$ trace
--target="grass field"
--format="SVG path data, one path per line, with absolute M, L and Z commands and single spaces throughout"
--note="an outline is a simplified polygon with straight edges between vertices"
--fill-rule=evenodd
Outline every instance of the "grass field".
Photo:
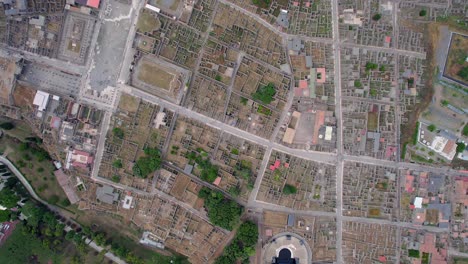
M 161 24 L 160 22 L 151 12 L 147 11 L 144 11 L 140 13 L 137 24 L 137 30 L 143 33 L 148 32 L 146 33 L 151 33 L 156 30 L 158 30 Z
M 167 90 L 169 90 L 172 82 L 175 76 L 172 74 L 166 71 L 157 65 L 147 61 L 142 61 L 140 67 L 139 65 L 138 79 L 150 85 Z

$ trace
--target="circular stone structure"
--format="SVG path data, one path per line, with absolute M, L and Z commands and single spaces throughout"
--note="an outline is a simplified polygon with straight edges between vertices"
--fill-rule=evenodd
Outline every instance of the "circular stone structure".
M 262 256 L 263 264 L 300 264 L 311 263 L 312 255 L 311 249 L 305 240 L 300 236 L 294 233 L 286 232 L 275 235 L 270 240 L 263 248 Z

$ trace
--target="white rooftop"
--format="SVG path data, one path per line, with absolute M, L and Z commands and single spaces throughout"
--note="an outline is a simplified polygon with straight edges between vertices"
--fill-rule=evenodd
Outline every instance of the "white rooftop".
M 46 109 L 49 98 L 49 93 L 48 93 L 38 90 L 34 98 L 33 105 L 39 106 L 38 107 L 39 111 L 42 111 Z

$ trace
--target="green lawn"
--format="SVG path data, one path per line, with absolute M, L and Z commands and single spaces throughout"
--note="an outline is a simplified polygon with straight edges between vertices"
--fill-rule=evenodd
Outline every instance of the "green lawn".
M 43 246 L 41 240 L 30 234 L 23 234 L 21 230 L 22 228 L 22 224 L 19 224 L 16 228 L 13 233 L 8 239 L 2 247 L 0 247 L 0 263 L 16 264 L 33 263 L 48 263 L 50 260 L 53 263 L 62 263 L 62 256 Z

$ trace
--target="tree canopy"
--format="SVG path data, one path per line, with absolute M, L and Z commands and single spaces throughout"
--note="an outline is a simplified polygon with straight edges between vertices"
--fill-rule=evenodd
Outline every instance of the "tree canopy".
M 190 152 L 187 156 L 187 157 L 190 161 L 194 161 L 197 165 L 201 172 L 200 178 L 207 182 L 211 183 L 216 179 L 218 175 L 219 167 L 211 163 L 210 159 L 207 157 L 202 157 L 205 152 L 201 151 L 199 151 L 203 153 L 202 154 L 198 154 L 195 152 Z
M 285 195 L 291 194 L 295 194 L 297 192 L 297 188 L 294 186 L 289 184 L 285 184 L 284 188 L 283 189 L 283 194 L 287 194 Z
M 208 212 L 208 216 L 211 222 L 216 225 L 225 229 L 231 230 L 238 221 L 242 212 L 242 207 L 235 202 L 231 200 L 225 198 L 222 193 L 217 191 L 213 191 L 205 187 L 199 191 L 199 197 L 204 199 L 204 205 Z
M 250 221 L 248 221 L 241 224 L 232 243 L 225 248 L 223 255 L 216 260 L 215 264 L 227 264 L 238 263 L 239 259 L 243 264 L 251 256 L 255 253 L 255 246 L 257 242 L 258 238 L 258 228 L 256 224 Z
M 10 122 L 5 122 L 0 124 L 0 128 L 7 130 L 10 130 L 14 128 L 14 124 Z
M 456 152 L 458 153 L 462 152 L 466 149 L 466 145 L 464 143 L 460 142 L 458 144 L 457 142 Z
M 259 101 L 265 104 L 267 104 L 271 103 L 274 99 L 273 97 L 275 96 L 276 92 L 275 88 L 273 84 L 274 83 L 269 83 L 269 84 L 265 86 L 260 86 L 262 87 L 258 88 L 256 92 L 252 94 L 252 98 L 257 101 Z
M 5 188 L 0 191 L 0 205 L 1 205 L 8 208 L 9 209 L 16 206 L 17 202 L 21 199 L 20 198 L 15 192 L 10 189 Z
M 113 128 L 112 132 L 114 133 L 112 134 L 118 138 L 123 139 L 124 137 L 124 132 L 121 128 L 115 127 L 117 128 Z
M 134 175 L 135 175 L 142 178 L 147 178 L 149 174 L 155 171 L 160 168 L 162 160 L 161 159 L 161 154 L 159 150 L 155 148 L 152 148 L 148 147 L 144 149 L 145 156 L 139 158 L 134 165 L 132 170 L 133 170 Z
M 468 81 L 468 67 L 464 67 L 456 74 L 463 79 L 463 80 Z

